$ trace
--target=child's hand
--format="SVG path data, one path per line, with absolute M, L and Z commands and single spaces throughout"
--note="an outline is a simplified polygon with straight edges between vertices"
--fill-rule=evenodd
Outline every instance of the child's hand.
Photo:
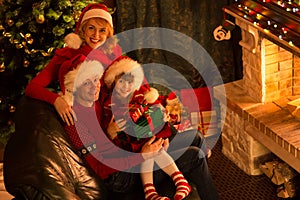
M 107 131 L 108 135 L 110 139 L 114 139 L 117 136 L 118 132 L 124 131 L 126 127 L 126 120 L 122 119 L 117 120 L 116 122 L 114 119 L 114 118 L 113 116 L 108 126 Z
M 115 121 L 116 125 L 119 127 L 119 131 L 124 131 L 126 128 L 126 124 L 128 122 L 124 119 L 119 119 Z
M 169 146 L 169 140 L 167 137 L 165 140 L 164 138 L 163 147 L 166 152 Z

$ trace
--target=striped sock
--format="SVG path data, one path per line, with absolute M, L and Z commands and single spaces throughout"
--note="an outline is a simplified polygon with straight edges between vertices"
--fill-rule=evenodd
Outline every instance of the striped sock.
M 171 176 L 175 184 L 176 188 L 176 192 L 174 198 L 174 200 L 181 200 L 188 196 L 191 191 L 191 187 L 187 181 L 184 177 L 182 173 L 178 171 L 179 172 L 174 172 Z

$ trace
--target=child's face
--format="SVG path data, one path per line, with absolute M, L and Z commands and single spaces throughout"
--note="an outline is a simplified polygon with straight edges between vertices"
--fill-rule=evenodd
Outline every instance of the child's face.
M 127 98 L 133 91 L 133 80 L 123 79 L 123 77 L 122 77 L 118 79 L 117 78 L 115 85 L 115 91 L 119 96 L 123 98 Z
M 108 30 L 107 23 L 105 20 L 98 18 L 90 18 L 84 28 L 84 39 L 87 44 L 92 48 L 95 49 L 99 47 L 104 44 L 108 36 L 109 32 Z
M 98 75 L 94 75 L 96 76 L 90 78 L 86 80 L 76 89 L 75 96 L 75 100 L 79 103 L 84 106 L 91 105 L 99 98 L 100 86 L 100 82 L 99 77 Z

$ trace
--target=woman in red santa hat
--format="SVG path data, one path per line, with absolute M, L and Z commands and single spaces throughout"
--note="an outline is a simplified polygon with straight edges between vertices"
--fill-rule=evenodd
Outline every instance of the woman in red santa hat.
M 157 90 L 148 86 L 147 84 L 142 86 L 144 75 L 141 65 L 137 62 L 125 56 L 123 56 L 110 65 L 103 77 L 105 84 L 112 94 L 107 100 L 104 111 L 107 115 L 105 117 L 113 115 L 113 118 L 117 121 L 121 120 L 119 124 L 124 127 L 123 131 L 109 135 L 116 145 L 129 151 L 136 152 L 141 152 L 142 147 L 154 134 L 156 138 L 163 138 L 165 150 L 161 150 L 160 154 L 153 158 L 145 161 L 141 164 L 141 176 L 146 200 L 169 200 L 169 198 L 159 196 L 153 183 L 153 171 L 154 161 L 167 174 L 173 179 L 176 187 L 176 192 L 174 198 L 176 200 L 184 199 L 191 191 L 191 187 L 183 175 L 179 170 L 171 156 L 166 151 L 168 144 L 168 139 L 172 134 L 170 125 L 168 122 L 168 115 L 158 100 L 159 95 Z M 149 115 L 153 111 L 159 114 L 157 115 Z M 130 123 L 125 124 L 128 120 L 137 124 Z M 145 126 L 140 125 L 144 122 Z M 145 130 L 145 134 L 141 133 Z M 142 123 L 140 119 L 144 120 Z M 139 127 L 136 129 L 133 127 Z M 149 130 L 151 133 L 149 136 Z
M 149 123 L 146 127 L 146 133 L 152 132 L 149 137 L 154 134 L 157 138 L 164 138 L 164 148 L 163 153 L 153 159 L 146 160 L 141 166 L 141 175 L 145 193 L 146 200 L 169 199 L 166 197 L 162 197 L 157 194 L 154 185 L 159 184 L 164 176 L 158 171 L 153 171 L 154 160 L 166 173 L 173 178 L 177 190 L 173 199 L 183 199 L 190 193 L 191 188 L 184 176 L 186 175 L 196 186 L 198 193 L 203 200 L 217 200 L 218 196 L 210 175 L 206 162 L 205 153 L 201 150 L 203 142 L 203 136 L 196 130 L 189 130 L 184 133 L 176 134 L 177 130 L 169 123 L 167 118 L 161 119 L 165 116 L 162 112 L 162 115 L 155 115 L 162 118 L 146 120 L 146 124 Z M 150 86 L 145 82 L 143 70 L 140 64 L 128 57 L 124 56 L 119 58 L 108 67 L 102 77 L 104 84 L 101 85 L 101 93 L 103 93 L 103 88 L 109 93 L 104 100 L 103 116 L 102 119 L 114 119 L 120 128 L 117 132 L 107 132 L 111 140 L 118 146 L 130 151 L 139 152 L 143 144 L 149 140 L 149 138 L 141 136 L 141 126 L 137 125 L 143 117 L 149 119 L 149 113 L 158 109 L 165 110 L 161 105 L 158 91 Z M 133 174 L 123 173 L 118 175 L 118 179 L 128 180 L 132 180 Z M 116 180 L 110 181 L 108 183 L 112 190 L 121 183 Z M 167 150 L 175 157 L 179 157 L 175 164 L 173 158 L 165 151 Z M 123 188 L 123 193 L 133 187 Z M 154 124 L 156 121 L 162 121 L 163 123 Z M 172 141 L 169 149 L 169 137 Z M 101 121 L 107 123 L 109 121 Z
M 75 33 L 71 33 L 65 37 L 66 47 L 56 50 L 53 58 L 37 76 L 30 81 L 25 90 L 25 94 L 30 97 L 47 102 L 53 105 L 61 118 L 65 122 L 69 125 L 74 123 L 72 109 L 60 95 L 47 89 L 49 85 L 59 79 L 59 70 L 64 62 L 74 59 L 78 59 L 78 56 L 84 56 L 91 59 L 100 61 L 104 67 L 108 66 L 116 58 L 122 54 L 122 49 L 117 43 L 117 39 L 113 37 L 113 22 L 112 17 L 108 11 L 107 7 L 102 4 L 96 3 L 87 5 L 82 11 L 79 20 L 76 25 Z

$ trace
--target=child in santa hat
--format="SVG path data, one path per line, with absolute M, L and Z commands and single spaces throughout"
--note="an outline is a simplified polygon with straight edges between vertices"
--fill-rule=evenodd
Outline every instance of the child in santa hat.
M 77 118 L 74 125 L 65 125 L 65 130 L 67 134 L 74 146 L 98 176 L 104 180 L 109 179 L 113 174 L 122 170 L 120 173 L 134 167 L 159 153 L 162 148 L 163 140 L 155 141 L 153 137 L 150 142 L 144 145 L 140 154 L 129 155 L 124 153 L 124 151 L 114 145 L 101 128 L 98 119 L 97 101 L 100 90 L 100 78 L 104 70 L 102 65 L 99 61 L 83 59 L 83 57 L 79 57 L 73 62 L 62 66 L 61 75 L 63 78 L 61 84 L 64 89 L 62 96 L 73 108 Z
M 109 136 L 115 144 L 129 151 L 140 152 L 142 145 L 147 142 L 152 135 L 154 135 L 158 138 L 164 138 L 165 149 L 157 156 L 151 159 L 144 161 L 141 166 L 141 177 L 144 188 L 145 196 L 145 200 L 155 200 L 157 199 L 166 200 L 170 198 L 166 197 L 162 197 L 157 193 L 153 183 L 153 172 L 154 162 L 157 163 L 160 168 L 172 178 L 176 187 L 176 192 L 174 198 L 176 200 L 184 199 L 191 191 L 191 187 L 178 168 L 170 155 L 166 151 L 168 144 L 168 139 L 172 134 L 171 128 L 168 122 L 168 115 L 165 110 L 158 101 L 159 94 L 157 90 L 146 85 L 142 85 L 144 81 L 144 74 L 141 65 L 137 62 L 125 56 L 123 56 L 110 65 L 106 71 L 103 77 L 106 88 L 111 91 L 111 95 L 106 101 L 104 111 L 107 117 L 111 115 L 117 121 L 122 121 L 122 131 Z M 142 124 L 134 124 L 139 122 L 141 117 L 146 124 L 147 134 L 138 138 L 136 136 L 141 134 L 136 131 L 144 129 L 139 129 Z M 161 113 L 161 115 L 155 115 L 156 119 L 148 113 L 157 111 Z M 158 126 L 155 125 L 154 122 L 158 122 Z M 139 127 L 136 129 L 133 127 Z
M 41 72 L 37 74 L 37 76 L 30 81 L 25 90 L 25 95 L 40 100 L 53 104 L 61 119 L 69 125 L 74 123 L 73 114 L 72 109 L 67 102 L 56 93 L 47 89 L 48 86 L 58 80 L 59 72 L 62 65 L 66 62 L 77 59 L 78 56 L 84 56 L 91 59 L 100 61 L 104 67 L 108 66 L 116 58 L 123 54 L 121 47 L 117 44 L 117 40 L 113 36 L 113 24 L 112 17 L 108 11 L 108 9 L 104 4 L 94 3 L 86 6 L 82 11 L 76 26 L 75 33 L 68 34 L 65 39 L 66 47 L 56 50 L 54 56 Z

